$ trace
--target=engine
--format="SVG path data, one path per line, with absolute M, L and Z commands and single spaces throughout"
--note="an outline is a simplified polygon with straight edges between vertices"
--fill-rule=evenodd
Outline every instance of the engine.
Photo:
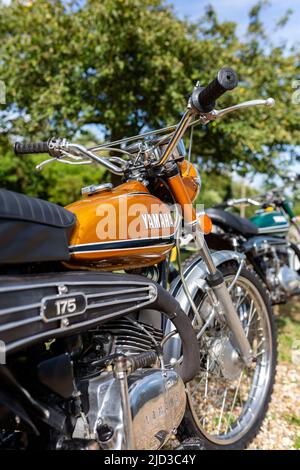
M 288 297 L 297 294 L 300 289 L 300 277 L 295 269 L 292 268 L 290 248 L 286 243 L 285 240 L 277 239 L 267 240 L 269 239 L 260 238 L 255 240 L 251 247 L 251 251 L 252 255 L 264 273 L 271 292 L 272 299 L 275 303 L 279 303 L 283 301 Z
M 124 419 L 124 412 L 120 385 L 114 373 L 109 366 L 97 376 L 96 372 L 100 360 L 109 362 L 109 358 L 122 354 L 127 357 L 135 357 L 139 354 L 145 356 L 159 344 L 163 337 L 162 331 L 149 323 L 145 323 L 147 317 L 151 318 L 151 310 L 138 313 L 139 320 L 133 316 L 112 321 L 102 326 L 100 330 L 94 333 L 94 341 L 98 354 L 98 360 L 92 360 L 93 352 L 90 358 L 86 358 L 87 373 L 95 375 L 89 379 L 87 385 L 85 376 L 81 380 L 81 387 L 86 390 L 89 403 L 89 408 L 86 417 L 78 417 L 71 439 L 83 439 L 87 434 L 85 419 L 88 424 L 89 439 L 97 442 L 102 449 L 109 450 L 121 450 L 125 445 L 127 419 Z M 185 387 L 179 375 L 173 370 L 163 370 L 159 368 L 139 368 L 128 375 L 128 396 L 132 425 L 132 432 L 135 449 L 159 449 L 179 425 L 183 417 L 186 403 Z
M 156 351 L 163 337 L 162 331 L 158 326 L 153 326 L 150 321 L 152 310 L 146 311 L 109 321 L 85 334 L 55 341 L 49 348 L 49 357 L 39 363 L 37 367 L 37 377 L 31 378 L 32 382 L 39 382 L 47 388 L 40 396 L 41 401 L 51 415 L 55 432 L 51 432 L 48 445 L 52 449 L 63 450 L 84 449 L 120 450 L 128 447 L 128 427 L 131 427 L 132 440 L 131 446 L 136 449 L 156 450 L 160 448 L 176 430 L 182 420 L 186 406 L 185 386 L 180 376 L 173 370 L 162 369 Z M 133 359 L 130 371 L 126 371 L 125 377 L 127 390 L 126 396 L 122 395 L 122 386 L 113 367 L 116 358 Z M 56 407 L 64 411 L 57 416 Z M 77 388 L 74 394 L 74 382 Z M 2 438 L 6 442 L 6 434 Z
M 20 278 L 13 275 L 4 277 L 0 291 L 0 320 L 1 338 L 6 348 L 6 365 L 0 368 L 0 448 L 21 449 L 31 445 L 51 449 L 159 449 L 176 430 L 182 421 L 186 406 L 185 383 L 194 377 L 199 367 L 197 340 L 190 321 L 174 298 L 165 290 L 145 277 L 135 275 L 104 273 L 76 273 L 29 275 L 20 283 Z M 162 352 L 163 326 L 167 317 L 171 320 L 180 335 L 182 343 L 182 360 L 176 371 L 165 366 Z

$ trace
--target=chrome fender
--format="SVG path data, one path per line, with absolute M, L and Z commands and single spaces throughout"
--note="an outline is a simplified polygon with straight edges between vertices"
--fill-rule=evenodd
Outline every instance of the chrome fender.
M 184 276 L 191 296 L 193 300 L 200 289 L 204 292 L 207 286 L 206 278 L 208 274 L 205 263 L 199 255 L 184 271 Z M 181 343 L 179 335 L 177 333 L 167 341 L 164 347 L 164 359 L 167 364 L 173 363 L 179 359 L 181 354 Z M 183 311 L 187 314 L 190 310 L 190 306 L 189 301 L 185 293 L 180 276 L 177 276 L 172 283 L 170 287 L 170 293 L 179 303 Z M 215 266 L 217 267 L 228 261 L 234 261 L 240 264 L 245 258 L 245 254 L 227 250 L 220 251 L 211 253 Z M 169 319 L 165 326 L 165 336 L 174 330 L 174 326 Z

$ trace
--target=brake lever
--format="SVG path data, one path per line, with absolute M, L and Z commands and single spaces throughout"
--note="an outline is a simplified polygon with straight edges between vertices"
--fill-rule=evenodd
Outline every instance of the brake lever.
M 219 117 L 221 117 L 237 110 L 251 107 L 260 106 L 272 107 L 275 105 L 275 101 L 273 98 L 269 98 L 265 100 L 260 99 L 243 102 L 233 106 L 219 110 L 214 110 L 214 117 L 215 119 Z
M 272 107 L 275 105 L 275 101 L 273 98 L 269 98 L 265 100 L 260 99 L 247 101 L 219 110 L 215 109 L 208 113 L 204 113 L 199 116 L 199 118 L 191 123 L 190 126 L 196 125 L 200 123 L 202 124 L 206 124 L 234 111 L 251 107 L 260 106 Z

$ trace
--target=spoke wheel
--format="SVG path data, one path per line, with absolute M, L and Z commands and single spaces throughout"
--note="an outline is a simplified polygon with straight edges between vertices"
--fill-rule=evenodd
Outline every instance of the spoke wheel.
M 184 422 L 185 430 L 189 430 L 188 434 L 201 436 L 207 448 L 244 448 L 255 435 L 264 417 L 271 394 L 275 375 L 276 347 L 274 320 L 270 306 L 256 276 L 244 268 L 231 291 L 231 296 L 251 345 L 254 357 L 252 365 L 248 368 L 243 365 L 234 349 L 230 330 L 227 325 L 216 317 L 209 327 L 199 340 L 199 351 L 201 363 L 201 368 L 197 376 L 187 385 L 188 397 L 188 408 Z M 207 318 L 213 308 L 211 302 L 207 297 L 199 294 L 194 300 L 201 315 Z M 226 284 L 229 286 L 233 280 L 237 269 L 235 265 L 225 265 L 222 269 Z

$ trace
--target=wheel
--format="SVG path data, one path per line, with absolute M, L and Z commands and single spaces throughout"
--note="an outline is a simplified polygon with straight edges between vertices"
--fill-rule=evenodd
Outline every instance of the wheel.
M 266 292 L 256 274 L 248 269 L 242 268 L 240 275 L 230 292 L 251 345 L 254 357 L 253 364 L 247 369 L 237 357 L 230 341 L 230 331 L 226 324 L 215 317 L 199 340 L 199 351 L 201 363 L 200 373 L 187 386 L 188 404 L 184 418 L 178 431 L 178 435 L 180 439 L 195 437 L 200 439 L 205 449 L 243 449 L 247 447 L 257 433 L 266 414 L 272 393 L 275 376 L 277 353 L 276 329 L 271 305 Z M 207 294 L 197 293 L 194 301 L 205 323 L 213 308 Z M 222 272 L 227 286 L 231 284 L 237 272 L 237 265 L 226 263 L 219 268 Z

